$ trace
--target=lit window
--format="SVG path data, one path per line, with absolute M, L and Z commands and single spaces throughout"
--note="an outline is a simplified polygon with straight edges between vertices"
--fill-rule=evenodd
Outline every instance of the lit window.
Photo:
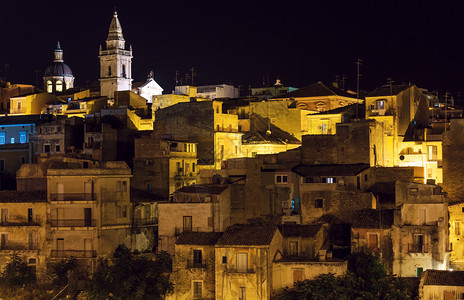
M 47 83 L 47 91 L 48 93 L 52 93 L 53 91 L 53 86 L 52 81 L 48 80 Z
M 327 178 L 322 178 L 323 183 L 336 183 L 336 178 L 334 177 L 325 177 Z
M 70 81 L 66 81 L 66 89 L 70 89 L 71 87 L 71 82 Z
M 10 140 L 10 143 L 13 144 L 15 143 L 15 139 L 13 136 Z
M 56 91 L 61 92 L 63 89 L 63 85 L 62 81 L 58 80 L 57 82 L 56 80 Z
M 20 131 L 20 143 L 26 143 L 26 131 Z
M 377 100 L 377 106 L 379 110 L 381 109 L 385 109 L 385 102 L 383 100 L 379 100 L 378 102 Z
M 4 132 L 0 132 L 0 145 L 4 145 L 6 142 L 6 133 Z

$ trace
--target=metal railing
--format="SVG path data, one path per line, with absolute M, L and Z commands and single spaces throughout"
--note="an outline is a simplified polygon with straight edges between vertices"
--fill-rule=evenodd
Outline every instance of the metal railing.
M 408 244 L 408 252 L 411 253 L 428 253 L 428 245 L 426 244 Z
M 50 200 L 53 201 L 95 201 L 97 196 L 93 193 L 51 193 L 50 196 Z
M 197 262 L 190 260 L 188 260 L 187 263 L 187 268 L 201 268 L 205 269 L 206 267 L 206 263 L 204 262 Z
M 95 227 L 96 225 L 96 219 L 54 219 L 50 220 L 51 227 Z
M 5 243 L 0 243 L 0 251 L 9 250 L 38 250 L 38 243 L 26 243 L 12 242 L 8 241 Z
M 34 221 L 20 220 L 14 220 L 12 221 L 0 221 L 0 226 L 38 226 L 40 225 L 38 221 L 39 220 Z
M 94 250 L 52 250 L 51 253 L 51 257 L 56 258 L 68 258 L 72 257 L 77 258 L 91 258 L 96 257 L 96 251 Z

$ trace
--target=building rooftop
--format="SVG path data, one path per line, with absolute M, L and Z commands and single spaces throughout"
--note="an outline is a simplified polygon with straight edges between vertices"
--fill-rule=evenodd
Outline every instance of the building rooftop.
M 286 224 L 278 226 L 280 231 L 284 237 L 314 237 L 319 231 L 322 227 L 322 225 L 321 224 L 315 225 L 301 225 L 287 224 Z
M 361 118 L 365 118 L 365 104 L 363 103 L 356 103 L 352 104 L 340 107 L 330 110 L 319 112 L 315 114 L 308 114 L 308 116 L 315 116 L 333 114 L 347 114 L 351 116 Z
M 424 285 L 430 285 L 451 286 L 464 286 L 464 271 L 457 271 L 435 270 L 427 270 L 422 273 L 421 279 Z
M 238 224 L 227 227 L 224 233 L 218 241 L 216 245 L 243 245 L 252 246 L 269 245 L 271 242 L 277 229 L 277 227 L 273 225 L 263 225 L 241 224 Z
M 393 224 L 393 218 L 394 210 L 384 210 L 366 209 L 355 211 L 346 211 L 341 214 L 333 215 L 327 214 L 323 216 L 317 221 L 327 223 L 339 223 L 351 224 L 351 228 L 357 228 L 386 229 L 390 228 Z
M 242 137 L 242 144 L 260 144 L 264 143 L 273 144 L 302 144 L 298 139 L 286 132 L 281 130 L 271 130 L 271 134 L 269 135 L 262 131 L 249 131 L 245 133 Z
M 320 81 L 309 86 L 301 88 L 295 91 L 294 91 L 274 97 L 277 99 L 286 98 L 296 98 L 315 97 L 336 96 L 340 96 L 352 98 L 356 98 L 356 95 L 351 94 L 344 91 L 331 85 L 327 85 Z
M 400 85 L 394 85 L 392 86 L 388 85 L 384 85 L 375 89 L 375 90 L 367 95 L 367 97 L 372 97 L 387 96 L 396 95 L 412 86 L 408 84 L 402 84 Z
M 203 185 L 195 185 L 185 186 L 175 192 L 178 193 L 193 193 L 198 194 L 196 193 L 203 194 L 209 194 L 218 195 L 220 194 L 230 186 L 226 185 L 222 185 L 207 184 Z
M 38 114 L 36 115 L 24 115 L 10 116 L 6 116 L 0 117 L 0 126 L 3 125 L 27 124 L 34 124 L 38 122 L 43 117 L 46 115 L 42 115 Z
M 176 245 L 215 245 L 218 240 L 222 235 L 224 233 L 220 232 L 183 232 L 178 238 L 176 242 Z

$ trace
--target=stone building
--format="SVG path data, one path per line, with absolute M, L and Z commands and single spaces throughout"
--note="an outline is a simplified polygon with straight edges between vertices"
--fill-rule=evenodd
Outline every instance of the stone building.
M 156 111 L 155 118 L 155 126 L 161 126 L 165 128 L 165 133 L 172 135 L 174 139 L 185 139 L 197 144 L 198 164 L 208 168 L 213 168 L 220 169 L 222 162 L 228 159 L 242 157 L 241 137 L 243 133 L 238 132 L 238 117 L 235 115 L 226 114 L 222 112 L 222 102 L 218 101 L 205 101 L 203 102 L 197 102 L 181 103 Z
M 464 184 L 461 177 L 464 175 L 464 156 L 462 151 L 464 144 L 464 137 L 462 133 L 464 132 L 464 120 L 460 119 L 452 119 L 450 122 L 450 126 L 449 130 L 443 133 L 443 187 L 448 195 L 449 202 L 453 202 L 462 201 L 464 198 Z
M 427 270 L 422 273 L 419 288 L 419 295 L 420 299 L 427 300 L 444 299 L 442 300 L 455 299 L 464 299 L 464 271 L 440 270 Z
M 0 113 L 8 113 L 10 110 L 10 104 L 9 99 L 12 97 L 21 96 L 34 93 L 36 88 L 32 85 L 22 84 L 12 84 L 9 82 L 4 82 L 0 79 Z
M 179 237 L 175 246 L 175 255 L 173 261 L 173 271 L 169 279 L 174 283 L 174 293 L 166 298 L 179 300 L 186 299 L 215 299 L 215 272 L 216 266 L 215 249 L 215 245 L 223 232 L 183 232 Z
M 238 225 L 228 227 L 216 243 L 215 250 L 215 262 L 216 268 L 215 272 L 216 294 L 216 299 L 269 299 L 272 295 L 273 271 L 273 260 L 277 253 L 282 252 L 283 239 L 282 235 L 276 226 L 270 226 Z

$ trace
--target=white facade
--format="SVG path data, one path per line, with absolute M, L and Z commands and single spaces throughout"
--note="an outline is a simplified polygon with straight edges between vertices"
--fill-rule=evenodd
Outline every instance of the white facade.
M 155 96 L 162 95 L 163 89 L 153 78 L 151 74 L 150 76 L 144 84 L 136 88 L 134 91 L 136 93 L 147 100 L 148 103 L 153 103 L 153 97 Z
M 239 93 L 238 89 L 231 85 L 223 84 L 219 85 L 214 85 L 200 86 L 196 87 L 197 92 L 196 97 L 208 99 L 212 100 L 218 98 L 239 98 Z M 175 86 L 175 94 L 182 94 L 189 95 L 190 86 Z
M 131 61 L 132 63 L 132 46 L 129 50 L 125 50 L 125 41 L 123 37 L 122 30 L 116 11 L 115 11 L 110 25 L 108 37 L 106 41 L 106 50 L 103 50 L 101 46 L 100 47 L 99 55 L 100 63 L 100 83 L 101 95 L 106 96 L 110 99 L 114 99 L 114 92 L 131 90 L 132 86 Z

